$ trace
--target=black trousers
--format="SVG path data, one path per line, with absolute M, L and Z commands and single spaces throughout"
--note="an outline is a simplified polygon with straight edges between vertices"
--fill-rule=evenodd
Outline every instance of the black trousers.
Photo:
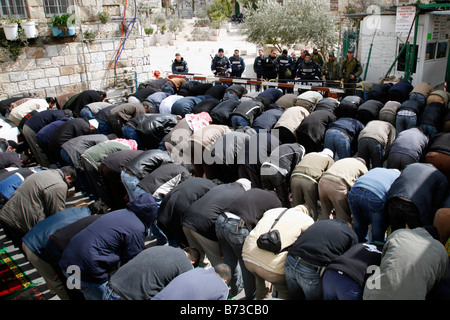
M 420 218 L 419 212 L 416 206 L 410 201 L 395 197 L 397 198 L 391 198 L 388 202 L 388 211 L 391 228 L 392 231 L 399 229 L 405 228 L 406 224 L 411 229 L 419 227 L 423 225 Z

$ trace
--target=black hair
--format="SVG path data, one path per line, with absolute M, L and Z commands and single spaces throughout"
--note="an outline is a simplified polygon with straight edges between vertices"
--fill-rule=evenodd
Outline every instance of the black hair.
M 217 185 L 220 185 L 225 183 L 221 180 L 217 178 L 212 179 L 210 180 Z
M 182 163 L 183 166 L 187 169 L 190 174 L 195 175 L 196 170 L 195 165 L 194 165 L 190 163 Z
M 75 168 L 71 166 L 63 166 L 65 167 L 61 167 L 61 171 L 63 172 L 64 176 L 69 175 L 71 178 L 75 179 L 77 174 Z
M 0 138 L 0 152 L 6 152 L 7 150 L 9 145 L 6 139 L 2 138 Z
M 99 200 L 88 205 L 88 207 L 91 211 L 92 216 L 93 215 L 100 214 L 105 214 L 108 212 L 109 208 L 103 201 Z
M 8 145 L 12 147 L 14 149 L 16 149 L 18 145 L 15 141 L 11 140 L 7 140 Z
M 47 97 L 46 99 L 47 103 L 49 103 L 56 104 L 57 102 L 56 98 L 52 97 Z
M 194 268 L 195 268 L 199 265 L 200 257 L 200 253 L 198 249 L 191 247 L 186 247 L 182 249 L 187 253 L 187 254 L 190 260 L 195 262 L 193 263 Z
M 111 140 L 118 139 L 118 136 L 116 134 L 112 133 L 110 134 L 108 134 L 107 137 L 110 141 Z

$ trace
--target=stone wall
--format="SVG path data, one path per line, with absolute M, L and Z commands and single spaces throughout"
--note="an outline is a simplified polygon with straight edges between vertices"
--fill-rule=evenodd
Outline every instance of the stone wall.
M 38 38 L 30 40 L 28 45 L 16 61 L 10 60 L 8 50 L 0 47 L 0 99 L 5 99 L 12 96 L 31 95 L 42 97 L 56 96 L 62 93 L 91 89 L 96 90 L 106 90 L 111 87 L 122 87 L 129 83 L 134 84 L 135 74 L 138 82 L 146 81 L 151 77 L 152 67 L 149 60 L 152 45 L 157 45 L 153 36 L 147 36 L 143 29 L 143 19 L 137 19 L 132 30 L 128 35 L 115 68 L 115 64 L 121 41 L 122 19 L 119 15 L 122 10 L 115 0 L 84 0 L 78 1 L 79 6 L 74 10 L 79 13 L 80 24 L 76 26 L 76 37 L 56 38 L 52 36 L 51 29 L 47 24 L 49 18 L 45 16 L 43 8 L 43 0 L 28 0 L 30 11 L 30 18 L 37 23 L 38 33 Z M 110 20 L 104 24 L 100 22 L 97 15 L 98 11 L 107 11 L 110 15 Z M 130 4 L 125 17 L 125 28 L 129 24 L 134 15 L 134 7 Z M 94 36 L 94 41 L 86 41 L 84 35 L 85 31 L 90 31 Z M 172 34 L 166 33 L 159 42 L 163 44 L 170 40 Z M 132 80 L 124 81 L 124 78 Z
M 29 46 L 16 62 L 8 59 L 0 64 L 1 71 L 0 78 L 0 99 L 27 94 L 34 94 L 40 97 L 54 96 L 63 93 L 89 89 L 98 90 L 104 90 L 110 86 L 122 85 L 124 75 L 131 74 L 128 78 L 133 78 L 136 71 L 138 82 L 147 81 L 151 76 L 152 67 L 150 63 L 150 45 L 153 40 L 148 36 L 128 38 L 117 62 L 116 68 L 114 68 L 117 53 L 119 49 L 120 39 L 100 39 L 89 42 L 76 41 L 68 43 L 56 44 L 49 44 L 42 46 Z

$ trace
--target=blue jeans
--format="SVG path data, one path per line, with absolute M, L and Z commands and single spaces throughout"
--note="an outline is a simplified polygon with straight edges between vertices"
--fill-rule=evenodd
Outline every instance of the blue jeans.
M 299 264 L 297 258 L 296 258 L 288 254 L 285 264 L 285 275 L 290 299 L 297 300 L 322 300 L 322 281 L 319 272 Z
M 170 94 L 168 95 L 173 95 L 175 94 L 174 87 L 173 85 L 169 83 L 165 83 L 161 88 L 162 93 L 163 92 L 166 92 Z
M 66 166 L 70 166 L 74 167 L 73 163 L 70 157 L 65 149 L 61 149 L 61 158 L 63 159 L 65 167 Z
M 109 125 L 108 122 L 103 120 L 97 119 L 99 123 L 99 128 L 94 131 L 93 133 L 97 134 L 101 134 L 108 135 L 111 133 L 112 133 Z
M 108 281 L 107 281 L 100 283 L 87 282 L 79 279 L 80 290 L 83 294 L 86 300 L 105 300 L 107 289 L 107 285 Z M 62 270 L 63 275 L 68 279 L 71 277 L 67 274 L 66 270 Z
M 324 148 L 327 148 L 333 151 L 334 155 L 334 160 L 336 161 L 343 158 L 350 157 L 351 155 L 351 147 L 350 138 L 346 134 L 339 130 L 335 129 L 328 129 L 325 134 L 324 143 Z
M 90 195 L 91 191 L 90 189 L 89 182 L 84 171 L 81 171 L 77 170 L 77 173 L 75 181 L 75 185 L 79 188 L 82 193 L 86 195 Z M 65 149 L 61 149 L 61 156 L 66 165 L 74 167 L 74 165 L 66 150 Z
M 76 177 L 75 182 L 76 187 L 80 189 L 80 191 L 84 194 L 90 195 L 91 191 L 90 190 L 89 183 L 84 172 L 80 172 L 78 169 Z M 66 165 L 74 167 L 74 165 L 66 150 L 65 149 L 61 149 L 61 157 Z
M 90 108 L 86 107 L 85 107 L 81 109 L 80 113 L 80 117 L 81 117 L 85 118 L 89 120 L 91 119 L 95 119 L 95 115 L 93 113 Z
M 430 140 L 434 138 L 435 135 L 439 133 L 438 129 L 435 126 L 426 124 L 420 124 L 419 126 L 422 130 L 425 135 L 429 135 L 428 136 Z
M 339 271 L 333 270 L 325 270 L 322 280 L 323 296 L 323 300 L 362 300 L 363 289 L 353 280 L 345 274 Z
M 385 242 L 385 235 L 388 225 L 388 219 L 387 212 L 385 208 L 385 202 L 372 192 L 358 187 L 352 187 L 348 195 L 348 200 L 351 213 L 353 216 L 353 222 L 354 230 L 358 237 L 358 241 L 361 243 L 368 242 L 366 238 L 368 230 L 368 226 L 372 225 L 372 241 Z
M 124 300 L 124 299 L 120 297 L 120 296 L 113 292 L 113 291 L 108 285 L 106 288 L 105 297 L 104 295 L 104 300 Z
M 231 123 L 234 130 L 248 126 L 249 126 L 249 122 L 243 117 L 238 115 L 233 115 L 231 118 Z
M 140 139 L 137 132 L 134 128 L 128 127 L 130 126 L 125 125 L 123 128 L 123 134 L 125 139 L 128 139 L 135 140 L 137 144 L 137 149 L 139 150 L 143 150 L 145 149 L 144 145 Z
M 397 114 L 396 119 L 396 124 L 395 126 L 397 135 L 402 131 L 415 127 L 417 123 L 417 115 L 412 116 L 402 115 Z
M 179 115 L 184 118 L 186 114 L 192 113 L 191 112 L 193 108 L 196 104 L 193 100 L 189 99 L 182 98 L 173 103 L 171 111 L 172 114 Z
M 383 163 L 385 155 L 385 149 L 376 139 L 370 138 L 361 138 L 358 142 L 358 156 L 364 159 L 366 163 L 367 169 L 378 167 L 383 167 Z
M 222 100 L 223 101 L 230 100 L 228 99 L 233 99 L 239 101 L 239 98 L 236 93 L 232 91 L 227 91 L 229 92 L 225 92 L 223 97 Z
M 224 256 L 224 263 L 231 267 L 232 277 L 230 284 L 230 296 L 236 296 L 242 289 L 244 287 L 246 299 L 250 300 L 254 298 L 256 291 L 255 277 L 245 266 L 244 262 L 242 259 L 242 250 L 245 240 L 249 233 L 247 227 L 243 226 L 240 227 L 240 220 L 235 219 L 231 219 L 223 215 L 219 215 L 215 223 L 216 234 Z
M 424 107 L 427 103 L 427 98 L 423 95 L 419 93 L 415 92 L 413 93 L 411 93 L 409 97 L 409 100 L 412 100 L 418 102 L 421 107 Z
M 99 283 L 93 283 L 81 281 L 81 287 L 80 291 L 82 292 L 86 299 L 87 300 L 104 300 L 106 295 L 107 288 L 106 283 L 107 285 L 107 282 Z
M 136 197 L 135 191 L 138 183 L 140 182 L 139 178 L 133 175 L 131 175 L 123 170 L 122 169 L 121 175 L 121 179 L 124 186 L 128 194 L 130 201 L 133 201 Z
M 167 237 L 161 229 L 157 226 L 157 222 L 153 223 L 150 228 L 151 235 L 155 237 L 157 241 L 157 244 L 160 245 L 164 244 L 168 241 L 170 246 L 174 247 L 178 247 L 178 243 L 174 240 L 172 239 L 168 239 Z M 136 199 L 138 197 L 143 193 L 147 193 L 147 191 L 136 185 L 134 193 Z M 158 205 L 159 206 L 162 201 L 163 200 L 156 199 L 155 197 L 155 200 Z

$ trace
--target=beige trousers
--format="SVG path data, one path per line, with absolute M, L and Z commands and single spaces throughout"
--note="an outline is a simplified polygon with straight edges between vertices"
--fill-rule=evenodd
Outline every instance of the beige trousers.
M 69 300 L 69 297 L 67 293 L 64 285 L 58 277 L 56 272 L 50 264 L 43 260 L 33 252 L 29 248 L 26 244 L 22 242 L 22 247 L 25 254 L 28 260 L 34 267 L 44 279 L 51 293 L 55 294 L 62 300 Z
M 220 246 L 218 241 L 213 241 L 203 236 L 186 226 L 182 226 L 182 228 L 190 247 L 196 248 L 200 253 L 199 266 L 204 268 L 208 268 L 213 267 L 218 264 L 223 263 L 223 258 Z
M 269 294 L 270 289 L 266 286 L 266 281 L 272 284 L 276 289 L 278 293 L 277 298 L 288 300 L 289 298 L 288 290 L 285 275 L 281 275 L 267 270 L 249 261 L 244 260 L 244 263 L 247 269 L 255 275 L 256 287 L 256 293 L 255 300 L 262 300 L 269 297 L 268 292 Z
M 352 221 L 350 210 L 348 203 L 348 190 L 346 186 L 337 182 L 328 179 L 324 177 L 320 179 L 318 186 L 319 196 L 321 203 L 321 213 L 322 211 L 321 219 L 328 219 L 332 213 L 333 207 L 336 214 L 336 218 L 343 220 L 347 222 L 351 223 Z
M 292 193 L 293 201 L 293 206 L 301 205 L 306 204 L 313 214 L 312 218 L 317 221 L 318 217 L 318 213 L 317 202 L 319 199 L 318 184 L 304 178 L 300 177 L 292 176 L 290 184 Z

